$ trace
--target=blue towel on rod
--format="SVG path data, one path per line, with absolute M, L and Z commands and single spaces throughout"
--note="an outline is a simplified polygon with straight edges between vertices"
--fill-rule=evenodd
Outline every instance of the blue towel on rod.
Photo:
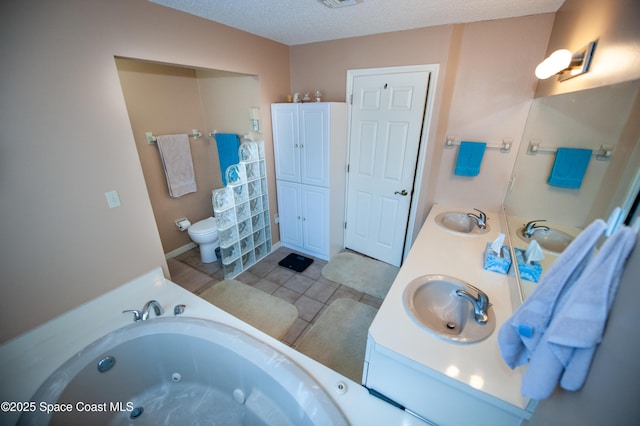
M 455 175 L 466 176 L 477 176 L 479 173 L 481 164 L 486 147 L 486 143 L 482 142 L 474 142 L 462 141 L 459 150 L 455 170 Z
M 508 366 L 512 369 L 516 367 L 527 363 L 541 340 L 562 297 L 566 297 L 568 291 L 582 275 L 585 268 L 592 256 L 595 247 L 599 239 L 607 228 L 607 223 L 599 219 L 592 223 L 578 235 L 575 239 L 563 252 L 549 269 L 536 289 L 501 327 L 498 337 L 498 342 L 501 355 Z
M 239 156 L 238 151 L 240 144 L 240 137 L 236 134 L 215 133 L 215 137 L 217 145 L 219 161 L 223 185 L 226 186 L 226 171 L 228 167 L 239 163 Z
M 597 346 L 602 340 L 607 318 L 616 295 L 626 260 L 635 246 L 638 236 L 630 227 L 623 227 L 609 238 L 587 266 L 568 296 L 564 299 L 532 357 L 527 371 L 523 378 L 522 387 L 523 396 L 539 400 L 549 397 L 559 383 L 564 390 L 576 391 L 583 387 Z
M 592 155 L 592 151 L 587 149 L 571 148 L 558 148 L 555 159 L 548 181 L 549 185 L 568 188 L 580 188 L 590 160 Z

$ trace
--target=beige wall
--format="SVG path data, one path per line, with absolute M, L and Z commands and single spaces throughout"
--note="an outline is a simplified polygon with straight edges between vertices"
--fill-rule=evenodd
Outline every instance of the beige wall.
M 2 105 L 0 119 L 0 217 L 3 221 L 0 258 L 1 284 L 0 343 L 156 267 L 166 265 L 113 56 L 135 58 L 257 75 L 260 80 L 260 100 L 263 113 L 290 88 L 288 47 L 280 44 L 141 0 L 60 0 L 55 2 L 34 0 L 21 2 L 0 2 L 0 88 Z M 273 156 L 269 120 L 263 120 L 269 176 L 273 177 Z M 113 209 L 108 209 L 104 192 L 118 190 L 123 206 Z M 275 182 L 271 178 L 269 185 L 271 209 L 275 207 Z
M 444 137 L 445 129 L 441 122 L 446 122 L 454 72 L 449 67 L 455 68 L 457 50 L 453 44 L 459 39 L 461 27 L 448 25 L 418 29 L 295 46 L 291 46 L 291 90 L 300 92 L 320 90 L 323 94 L 323 100 L 343 102 L 346 100 L 346 71 L 352 69 L 378 68 L 422 64 L 439 64 L 440 68 L 436 85 L 434 108 L 429 134 L 429 141 Z M 410 238 L 414 239 L 431 206 L 435 184 L 436 160 L 439 156 L 440 148 L 429 142 L 426 157 L 432 161 L 426 169 L 418 201 L 415 233 Z
M 205 136 L 198 140 L 190 138 L 190 146 L 197 188 L 197 192 L 188 194 L 176 199 L 169 197 L 165 175 L 157 144 L 148 144 L 144 133 L 151 130 L 154 135 L 189 133 L 190 129 L 198 129 L 206 136 L 206 129 L 203 124 L 203 116 L 195 70 L 129 59 L 117 59 L 117 66 L 134 137 L 154 215 L 164 254 L 190 243 L 190 239 L 186 232 L 180 232 L 173 223 L 179 218 L 186 217 L 194 222 L 205 217 L 211 216 L 210 194 L 214 186 L 213 168 L 210 164 L 210 147 L 209 138 Z M 219 170 L 217 180 L 220 187 Z
M 197 70 L 198 83 L 200 90 L 200 97 L 204 114 L 205 125 L 208 130 L 226 133 L 235 133 L 243 136 L 251 131 L 251 122 L 249 118 L 249 107 L 260 106 L 260 88 L 257 76 L 245 75 L 207 70 Z M 221 185 L 221 178 L 217 179 Z M 216 151 L 216 163 L 218 160 Z
M 429 134 L 425 171 L 418 200 L 417 233 L 433 202 L 495 210 L 499 210 L 503 200 L 536 84 L 532 69 L 543 59 L 554 18 L 553 14 L 538 15 L 460 25 L 450 25 L 296 46 L 291 47 L 292 91 L 302 92 L 320 90 L 328 100 L 344 101 L 346 92 L 346 71 L 350 69 L 373 68 L 419 64 L 440 64 L 436 90 L 435 108 Z M 491 144 L 501 143 L 503 138 L 513 138 L 514 144 L 510 154 L 501 154 L 491 150 L 486 153 L 480 177 L 464 178 L 452 175 L 458 148 L 442 149 L 447 135 L 455 136 L 459 140 L 485 141 Z
M 248 112 L 249 107 L 260 103 L 257 77 L 212 70 L 199 70 L 131 59 L 117 58 L 116 61 L 135 141 L 164 253 L 170 253 L 192 242 L 187 233 L 179 231 L 175 225 L 177 219 L 186 217 L 193 223 L 212 215 L 211 191 L 222 186 L 216 142 L 209 134 L 213 130 L 243 135 L 250 131 Z M 156 144 L 147 144 L 145 132 L 152 131 L 154 135 L 181 133 L 188 133 L 197 128 L 203 135 L 200 139 L 189 138 L 198 192 L 188 194 L 176 199 L 169 196 L 163 167 Z
M 513 143 L 510 153 L 501 153 L 499 149 L 487 149 L 484 155 L 479 176 L 472 177 L 458 176 L 454 174 L 459 147 L 443 149 L 438 163 L 439 169 L 435 202 L 471 208 L 475 207 L 492 211 L 500 211 L 505 196 L 537 81 L 532 71 L 544 54 L 553 22 L 553 13 L 519 18 L 480 22 L 464 25 L 462 37 L 458 45 L 459 55 L 449 116 L 446 126 L 446 136 L 456 137 L 456 143 L 463 141 L 480 141 L 492 146 L 501 146 L 503 139 L 511 139 Z M 432 141 L 440 147 L 444 144 L 445 138 Z
M 598 40 L 590 71 L 586 74 L 560 83 L 553 77 L 539 82 L 535 97 L 547 96 L 553 94 L 564 93 L 626 81 L 640 78 L 640 2 L 636 0 L 566 0 L 557 13 L 546 56 L 558 49 L 564 48 L 577 51 L 593 40 Z

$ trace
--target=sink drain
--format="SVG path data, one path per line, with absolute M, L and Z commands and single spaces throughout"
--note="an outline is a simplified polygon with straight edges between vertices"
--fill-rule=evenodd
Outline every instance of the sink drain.
M 450 330 L 454 330 L 458 327 L 457 326 L 456 324 L 452 322 L 448 322 L 447 324 L 446 322 L 446 328 Z

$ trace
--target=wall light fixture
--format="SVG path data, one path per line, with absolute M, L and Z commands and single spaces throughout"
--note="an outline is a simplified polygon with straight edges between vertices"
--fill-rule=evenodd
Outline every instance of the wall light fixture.
M 536 77 L 540 79 L 546 79 L 554 75 L 558 74 L 558 80 L 563 81 L 588 72 L 596 45 L 598 41 L 592 41 L 585 47 L 574 53 L 566 49 L 561 49 L 554 52 L 536 67 L 535 72 Z
M 261 108 L 255 107 L 250 107 L 249 110 L 249 119 L 251 120 L 252 126 L 252 130 L 257 132 L 259 131 L 260 109 Z

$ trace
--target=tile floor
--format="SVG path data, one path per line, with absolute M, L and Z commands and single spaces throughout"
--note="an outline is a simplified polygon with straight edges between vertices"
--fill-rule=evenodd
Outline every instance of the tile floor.
M 237 280 L 280 298 L 296 306 L 300 315 L 281 340 L 285 344 L 295 348 L 302 336 L 333 301 L 339 298 L 350 298 L 376 308 L 380 307 L 382 300 L 329 280 L 322 276 L 321 270 L 328 262 L 315 258 L 310 266 L 300 273 L 279 266 L 278 262 L 294 251 L 281 247 L 235 278 Z M 204 265 L 200 260 L 199 249 L 195 248 L 168 261 L 172 281 L 195 294 L 199 294 L 224 278 L 223 273 L 217 262 Z

